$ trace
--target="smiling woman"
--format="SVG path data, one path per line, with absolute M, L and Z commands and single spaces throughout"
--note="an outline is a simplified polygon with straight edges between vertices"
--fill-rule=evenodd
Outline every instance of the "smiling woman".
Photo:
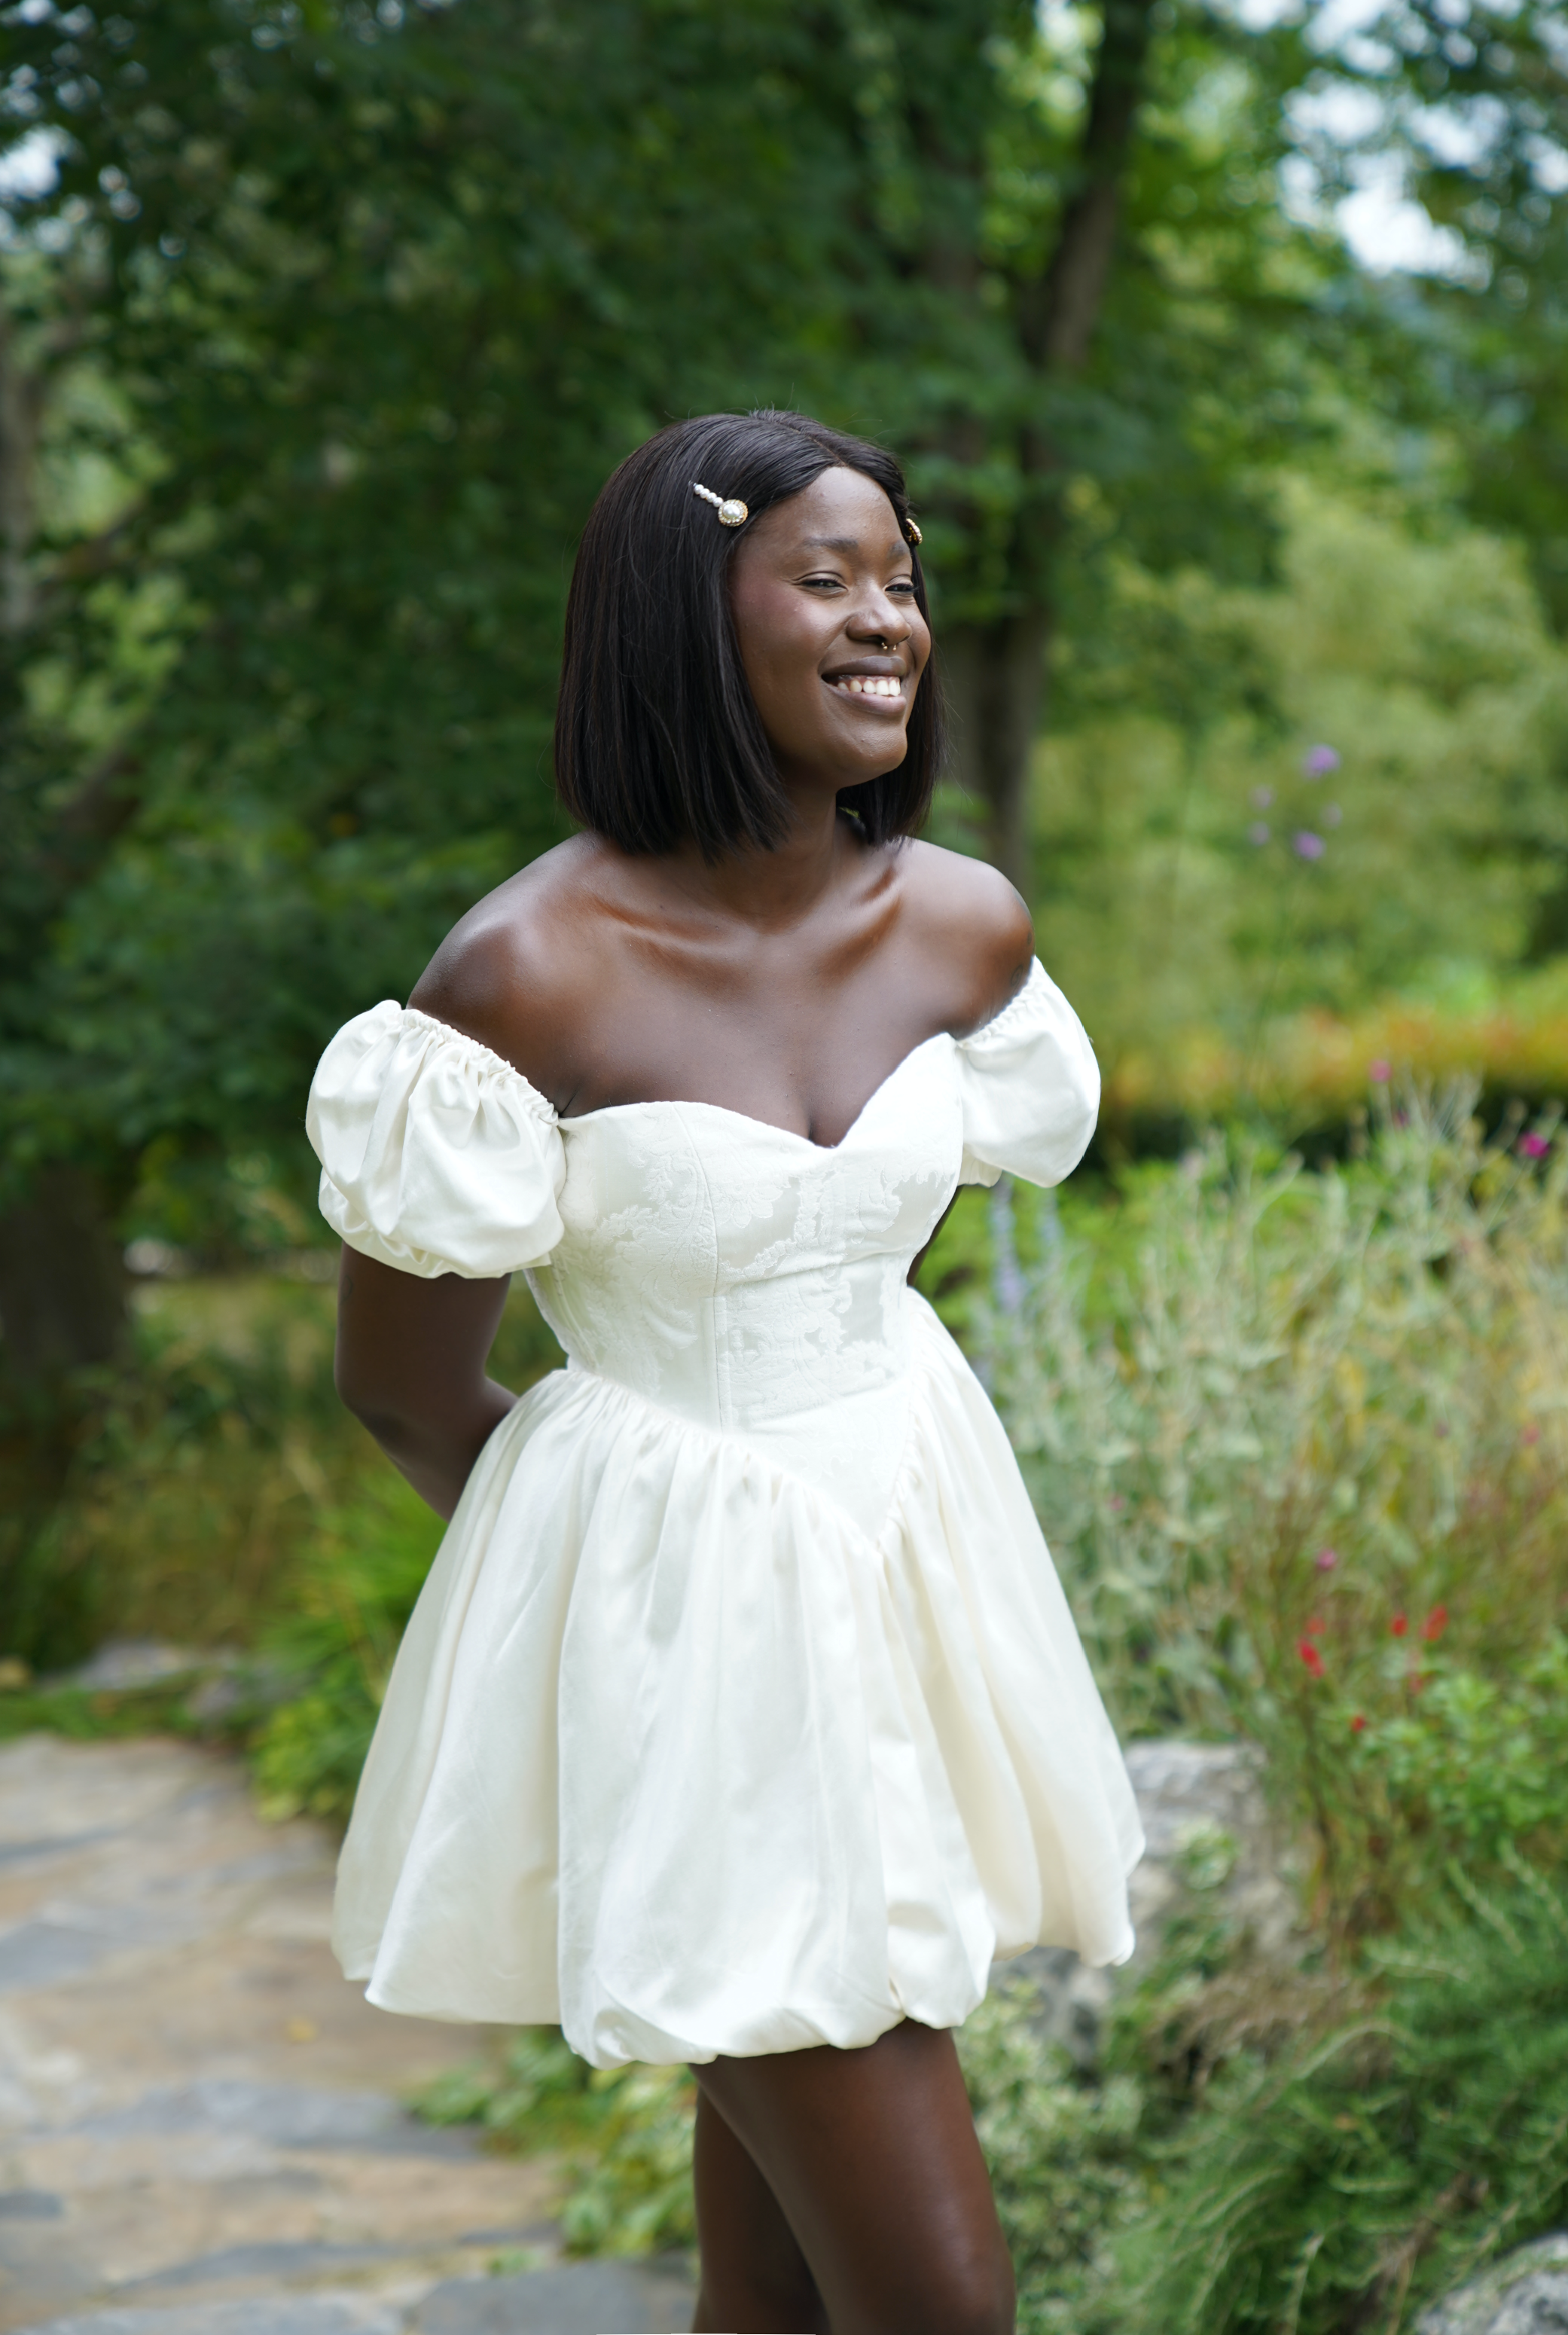
M 351 1021 L 325 1053 L 308 1109 L 326 1214 L 343 1235 L 338 1384 L 399 1466 L 451 1523 L 397 1659 L 343 1855 L 334 1938 L 344 1969 L 389 2010 L 508 2022 L 553 2021 L 595 2064 L 689 2059 L 698 2069 L 699 2328 L 866 2335 L 1006 2335 L 1012 2283 L 951 2038 L 983 1994 L 992 1959 L 1048 1940 L 1103 1963 L 1130 1952 L 1125 1878 L 1142 1845 L 1126 1775 L 1013 1459 L 987 1398 L 909 1277 L 960 1183 L 1070 1173 L 1093 1127 L 1099 1075 L 1079 1022 L 1036 961 L 1023 904 L 997 873 L 909 838 L 928 800 L 941 741 L 917 535 L 892 457 L 793 414 L 709 417 L 665 431 L 621 466 L 589 518 L 571 595 L 557 735 L 558 783 L 586 831 L 504 885 L 456 927 L 413 992 Z M 523 1270 L 571 1361 L 518 1400 L 484 1374 L 509 1272 Z
M 886 451 L 787 414 L 710 417 L 662 434 L 623 465 L 602 491 L 584 536 L 569 598 L 556 748 L 559 791 L 584 825 L 633 852 L 662 852 L 689 838 L 712 860 L 744 844 L 770 848 L 789 831 L 792 815 L 779 750 L 839 768 L 841 800 L 875 844 L 915 829 L 924 816 L 943 751 L 942 712 L 930 662 L 928 610 L 901 470 Z M 882 701 L 881 726 L 821 727 L 825 690 Z M 692 489 L 713 479 L 750 516 L 733 530 Z

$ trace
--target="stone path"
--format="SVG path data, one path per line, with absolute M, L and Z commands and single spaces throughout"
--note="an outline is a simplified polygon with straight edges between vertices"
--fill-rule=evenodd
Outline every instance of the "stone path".
M 264 1827 L 253 1814 L 242 1768 L 227 1755 L 174 1741 L 81 1745 L 40 1734 L 0 1749 L 0 2335 L 28 2328 L 48 2335 L 621 2335 L 691 2327 L 692 2296 L 682 2279 L 641 2267 L 561 2261 L 551 2165 L 485 2155 L 469 2133 L 421 2127 L 398 2103 L 409 2088 L 482 2048 L 482 2031 L 392 2018 L 370 2010 L 339 1974 L 327 1946 L 333 1849 L 325 1832 L 305 1821 Z

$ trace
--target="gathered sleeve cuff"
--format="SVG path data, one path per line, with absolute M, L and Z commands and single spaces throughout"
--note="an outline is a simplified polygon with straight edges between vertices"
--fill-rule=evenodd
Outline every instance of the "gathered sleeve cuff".
M 563 1235 L 557 1200 L 566 1177 L 565 1155 L 556 1111 L 516 1069 L 479 1042 L 416 1010 L 386 1001 L 350 1021 L 330 1042 L 316 1071 L 307 1107 L 306 1131 L 323 1168 L 319 1200 L 323 1216 L 348 1245 L 400 1270 L 423 1277 L 495 1278 L 546 1262 Z
M 1036 959 L 1025 984 L 994 1019 L 958 1045 L 963 1106 L 964 1150 L 961 1182 L 993 1185 L 1004 1170 L 1041 1187 L 1057 1184 L 1080 1159 L 1097 1123 L 1100 1087 L 1098 1065 L 1085 1031 L 1070 1005 Z

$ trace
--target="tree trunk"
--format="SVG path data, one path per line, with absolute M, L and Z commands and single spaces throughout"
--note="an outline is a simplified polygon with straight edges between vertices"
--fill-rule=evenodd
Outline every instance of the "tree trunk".
M 1030 761 L 1042 712 L 1056 620 L 1051 571 L 1061 528 L 1060 490 L 1066 481 L 1063 456 L 1041 428 L 1031 421 L 1020 430 L 1016 453 L 1027 487 L 1011 555 L 1013 612 L 985 622 L 953 625 L 944 635 L 944 669 L 953 715 L 954 764 L 959 780 L 985 808 L 988 854 L 1029 901 L 1031 897 Z M 1120 198 L 1144 86 L 1155 0 L 1103 0 L 1102 32 L 1079 157 L 1051 260 L 1036 280 L 1018 290 L 1017 328 L 1021 350 L 1037 379 L 1079 372 L 1088 362 L 1114 257 Z M 973 459 L 963 441 L 970 429 L 947 448 L 959 465 Z
M 36 1398 L 47 1398 L 73 1370 L 111 1360 L 120 1345 L 125 1319 L 123 1273 L 96 1178 L 78 1167 L 54 1163 L 44 1169 L 30 1198 L 0 1216 L 0 1375 L 29 1410 Z
M 1032 877 L 1029 780 L 1031 752 L 1040 722 L 1052 626 L 1052 611 L 1040 604 L 1011 616 L 982 625 L 956 625 L 944 632 L 942 646 L 944 684 L 951 713 L 954 776 L 985 808 L 987 855 L 1029 901 Z

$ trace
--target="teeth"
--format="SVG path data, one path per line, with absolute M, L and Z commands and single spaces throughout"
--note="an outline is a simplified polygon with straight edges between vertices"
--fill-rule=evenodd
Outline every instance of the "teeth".
M 899 698 L 902 693 L 901 680 L 896 676 L 866 676 L 851 675 L 844 677 L 839 685 L 851 693 L 891 699 Z

